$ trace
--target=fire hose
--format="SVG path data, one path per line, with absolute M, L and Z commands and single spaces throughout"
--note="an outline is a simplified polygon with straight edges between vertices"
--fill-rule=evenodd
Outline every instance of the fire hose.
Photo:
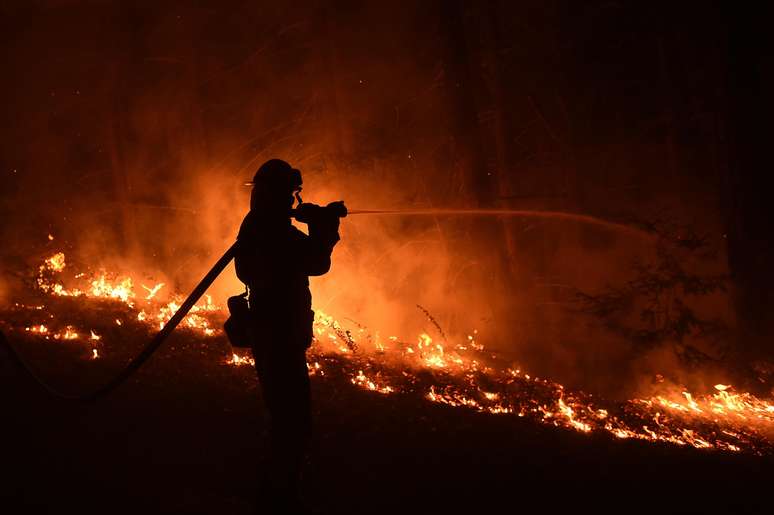
M 115 389 L 124 382 L 147 361 L 179 324 L 215 280 L 235 256 L 238 242 L 234 242 L 202 279 L 170 319 L 142 350 L 139 354 L 132 359 L 122 370 L 109 381 L 95 390 L 84 394 L 71 394 L 62 392 L 48 383 L 33 370 L 0 333 L 0 345 L 6 349 L 14 362 L 25 371 L 46 391 L 56 397 L 71 401 L 93 401 Z M 342 201 L 331 203 L 324 207 L 306 203 L 300 203 L 298 207 L 291 212 L 292 217 L 304 223 L 326 216 L 342 218 L 347 216 L 347 210 Z
M 15 363 L 27 372 L 41 387 L 54 396 L 71 401 L 92 401 L 113 390 L 124 382 L 147 361 L 173 331 L 234 257 L 237 243 L 234 243 L 220 258 L 189 295 L 171 318 L 132 361 L 109 381 L 97 389 L 85 394 L 75 394 L 63 393 L 44 380 L 34 371 L 5 339 L 0 334 L 0 343 L 8 352 Z
M 85 394 L 70 394 L 61 392 L 40 377 L 22 358 L 0 333 L 0 346 L 6 349 L 15 363 L 24 370 L 44 389 L 51 394 L 62 399 L 73 401 L 92 401 L 110 392 L 123 383 L 148 360 L 174 330 L 234 257 L 237 245 L 236 241 L 220 258 L 189 295 L 170 319 L 142 350 L 139 354 L 128 363 L 117 375 L 97 389 Z M 342 202 L 334 202 L 325 207 L 308 204 L 300 204 L 291 215 L 298 220 L 307 223 L 309 219 L 320 215 L 323 210 L 328 210 L 339 218 L 349 215 L 428 215 L 509 216 L 533 216 L 545 218 L 568 219 L 583 223 L 602 226 L 651 238 L 652 234 L 639 228 L 590 216 L 563 212 L 511 210 L 461 209 L 376 210 L 360 210 L 348 211 Z

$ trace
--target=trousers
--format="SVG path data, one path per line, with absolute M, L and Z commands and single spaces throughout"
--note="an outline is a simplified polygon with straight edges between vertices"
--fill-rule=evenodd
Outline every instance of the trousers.
M 311 430 L 311 398 L 310 383 L 306 361 L 305 348 L 291 341 L 279 341 L 275 340 L 262 345 L 256 345 L 253 350 L 257 373 L 269 419 L 270 452 L 263 485 L 277 499 L 297 497 L 303 462 L 307 452 Z

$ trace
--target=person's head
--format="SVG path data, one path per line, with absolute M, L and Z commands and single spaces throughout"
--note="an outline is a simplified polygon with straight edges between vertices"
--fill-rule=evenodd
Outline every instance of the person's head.
M 259 167 L 251 183 L 253 187 L 251 198 L 251 210 L 270 216 L 290 217 L 294 201 L 294 194 L 301 190 L 302 180 L 300 171 L 291 167 L 287 162 L 279 159 L 271 159 Z

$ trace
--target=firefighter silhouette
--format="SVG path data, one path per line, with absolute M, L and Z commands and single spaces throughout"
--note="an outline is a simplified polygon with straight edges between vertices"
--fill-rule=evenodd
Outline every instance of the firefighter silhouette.
M 235 263 L 237 276 L 247 287 L 253 338 L 252 348 L 264 400 L 270 419 L 270 453 L 263 483 L 261 504 L 270 504 L 275 512 L 288 512 L 298 501 L 298 492 L 301 470 L 311 430 L 310 386 L 305 354 L 312 341 L 313 314 L 308 277 L 325 274 L 330 269 L 332 251 L 339 238 L 338 230 L 343 202 L 325 207 L 302 203 L 293 210 L 294 196 L 300 203 L 301 173 L 284 161 L 273 158 L 259 168 L 253 179 L 250 209 L 240 228 Z M 307 224 L 308 235 L 292 225 L 291 216 Z

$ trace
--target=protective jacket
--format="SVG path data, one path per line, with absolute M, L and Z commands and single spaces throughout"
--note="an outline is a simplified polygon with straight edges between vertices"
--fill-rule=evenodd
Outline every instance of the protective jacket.
M 287 345 L 306 348 L 311 344 L 313 316 L 308 277 L 325 274 L 330 269 L 332 250 L 339 239 L 337 218 L 327 218 L 308 222 L 309 235 L 294 227 L 288 219 L 269 219 L 254 211 L 250 211 L 243 221 L 237 238 L 239 243 L 235 257 L 236 275 L 248 287 L 250 308 L 254 318 L 257 345 Z

